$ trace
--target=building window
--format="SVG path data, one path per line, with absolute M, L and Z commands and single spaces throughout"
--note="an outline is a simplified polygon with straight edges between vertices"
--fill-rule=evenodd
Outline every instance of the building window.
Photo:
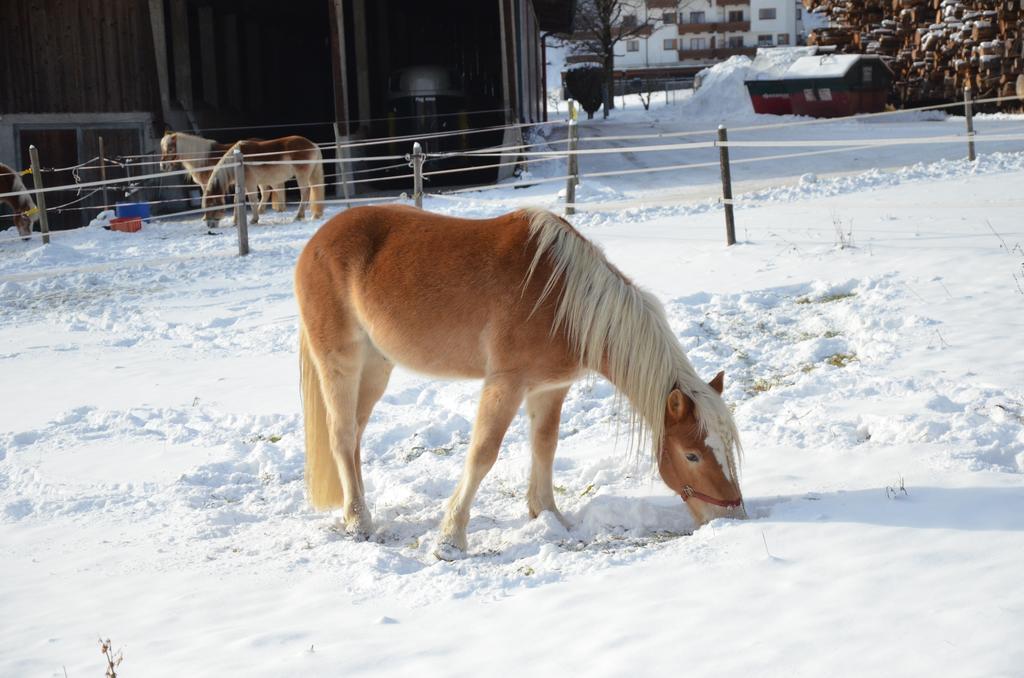
M 677 50 L 677 43 L 676 39 L 663 39 L 663 50 Z
M 772 46 L 773 42 L 772 35 L 768 34 L 769 35 L 758 35 L 758 47 Z
M 628 40 L 626 44 L 627 52 L 639 52 L 639 40 Z
M 862 80 L 863 84 L 871 84 L 873 75 L 872 68 L 871 66 L 862 66 Z
M 622 26 L 626 28 L 632 28 L 637 26 L 637 16 L 628 14 L 623 16 L 622 21 Z
M 743 36 L 731 36 L 727 38 L 727 46 L 730 48 L 744 48 Z
M 797 21 L 802 19 L 802 8 L 798 6 L 796 8 L 796 13 L 795 17 Z
M 761 20 L 772 20 L 776 19 L 776 8 L 762 8 L 758 10 L 758 18 Z
M 696 24 L 700 24 L 705 23 L 705 13 L 702 11 L 695 11 L 690 13 L 689 17 L 690 19 L 689 23 Z
M 728 22 L 743 22 L 743 10 L 730 10 L 728 13 Z
M 675 12 L 664 12 L 662 16 L 662 20 L 665 25 L 674 24 L 677 22 L 677 17 Z
M 785 33 L 783 34 L 777 34 L 777 45 L 789 45 L 790 43 L 789 39 L 790 35 Z
M 690 38 L 690 50 L 702 50 L 706 49 L 706 38 Z

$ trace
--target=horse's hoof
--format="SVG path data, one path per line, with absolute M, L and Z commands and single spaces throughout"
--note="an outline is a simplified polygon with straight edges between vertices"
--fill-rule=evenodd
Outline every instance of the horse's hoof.
M 357 541 L 367 541 L 373 533 L 373 523 L 371 519 L 359 514 L 342 519 L 344 532 Z
M 549 509 L 543 509 L 536 511 L 532 510 L 530 511 L 531 519 L 537 519 L 542 517 L 543 513 L 550 513 L 564 529 L 569 530 L 572 528 L 572 523 L 564 517 L 564 515 L 556 508 L 551 508 Z
M 434 548 L 433 555 L 439 560 L 450 562 L 460 560 L 467 556 L 465 548 L 461 548 L 452 541 L 447 539 L 441 539 Z

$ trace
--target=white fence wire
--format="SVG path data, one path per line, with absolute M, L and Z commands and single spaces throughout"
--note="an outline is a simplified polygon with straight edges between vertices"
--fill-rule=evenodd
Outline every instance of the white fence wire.
M 712 129 L 679 132 L 589 137 L 581 140 L 589 145 L 616 142 L 699 137 L 691 141 L 626 146 L 610 146 L 552 150 L 532 150 L 566 144 L 566 139 L 544 140 L 470 150 L 424 153 L 427 163 L 453 159 L 475 160 L 495 157 L 496 163 L 424 171 L 422 177 L 447 176 L 579 157 L 631 153 L 686 153 L 708 149 L 813 149 L 733 159 L 728 164 L 747 164 L 888 147 L 1011 142 L 1024 142 L 1024 134 L 1012 127 L 1001 133 L 944 134 L 935 136 L 869 139 L 700 139 L 718 132 Z M 29 195 L 61 191 L 77 191 L 76 198 L 58 206 L 47 206 L 47 213 L 98 208 L 77 206 L 103 188 L 116 187 L 171 189 L 205 188 L 192 183 L 142 186 L 143 182 L 212 171 L 218 164 L 208 164 L 198 168 L 162 171 L 103 180 L 80 181 L 78 171 L 100 169 L 95 163 L 107 160 L 97 157 L 71 167 L 42 169 L 43 174 L 72 170 L 77 183 L 31 189 Z M 323 182 L 311 185 L 318 188 L 413 179 L 414 172 L 390 175 L 385 172 L 409 166 L 409 155 L 323 157 L 306 162 L 350 167 L 354 164 L 397 161 L 385 166 L 325 173 Z M 520 123 L 418 135 L 412 134 L 385 138 L 317 144 L 317 148 L 343 150 L 450 137 L 491 132 L 505 132 L 567 124 L 564 119 L 538 123 Z M 834 118 L 787 121 L 734 127 L 729 132 L 751 132 L 847 121 L 861 121 L 964 106 L 963 102 Z M 570 174 L 495 184 L 426 192 L 426 196 L 452 200 L 468 193 L 485 193 L 489 190 L 524 187 L 569 181 Z M 668 193 L 655 198 L 564 204 L 582 211 L 606 211 L 674 203 L 686 194 Z M 586 173 L 591 178 L 667 172 L 719 166 L 719 160 L 665 164 L 649 167 Z M 321 200 L 324 205 L 346 205 L 395 202 L 405 196 L 354 197 Z M 224 210 L 229 204 L 185 210 L 149 217 L 151 221 L 169 220 Z M 120 158 L 112 163 L 125 167 L 142 167 L 162 164 L 155 153 Z M 280 152 L 248 154 L 242 161 L 245 166 L 294 164 L 292 160 L 260 159 Z M 152 205 L 167 205 L 194 201 L 194 196 L 143 201 Z M 974 100 L 972 105 L 1008 101 L 1013 96 Z M 722 206 L 748 203 L 743 198 L 717 199 Z M 479 202 L 508 205 L 517 202 L 510 199 L 489 200 L 479 196 Z M 237 167 L 232 160 L 218 162 L 225 171 Z M 0 238 L 0 243 L 23 240 L 20 236 Z M 0 193 L 0 199 L 15 196 L 20 192 Z M 50 237 L 74 231 L 51 231 Z M 363 174 L 373 175 L 365 178 L 353 178 Z M 82 195 L 83 188 L 94 190 Z

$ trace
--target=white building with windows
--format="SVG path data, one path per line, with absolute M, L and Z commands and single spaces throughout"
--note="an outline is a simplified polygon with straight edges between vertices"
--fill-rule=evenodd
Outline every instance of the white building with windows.
M 629 0 L 623 20 L 628 24 L 652 23 L 651 30 L 634 38 L 622 41 L 616 46 L 615 69 L 620 77 L 670 77 L 691 74 L 709 65 L 739 54 L 753 56 L 758 47 L 798 45 L 799 27 L 803 11 L 801 2 L 793 0 Z

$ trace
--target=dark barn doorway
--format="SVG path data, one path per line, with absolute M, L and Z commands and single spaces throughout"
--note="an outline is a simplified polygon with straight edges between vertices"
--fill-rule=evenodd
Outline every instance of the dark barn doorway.
M 253 136 L 267 137 L 298 133 L 322 142 L 333 140 L 334 105 L 327 2 L 281 2 L 277 0 L 187 0 L 187 43 L 179 42 L 186 28 L 168 16 L 168 50 L 175 67 L 170 70 L 173 91 L 177 92 L 179 104 L 192 111 L 201 133 L 225 142 Z M 174 6 L 167 4 L 169 14 Z
M 467 130 L 503 125 L 506 119 L 502 73 L 502 42 L 499 3 L 462 0 L 425 3 L 412 0 L 382 0 L 366 3 L 367 65 L 369 72 L 369 105 L 350 111 L 353 128 L 363 122 L 373 138 L 439 134 L 448 135 L 420 141 L 428 154 L 502 145 L 503 131 L 472 134 L 459 133 Z M 494 169 L 437 176 L 431 180 L 431 185 L 458 184 L 493 180 L 497 173 Z M 495 158 L 427 160 L 426 172 L 496 163 Z M 409 154 L 414 137 L 375 147 L 374 154 Z M 409 179 L 381 183 L 380 188 L 410 184 Z M 357 121 L 358 112 L 369 113 L 369 120 Z M 408 168 L 398 168 L 391 173 L 408 174 Z
M 177 104 L 187 117 L 189 130 L 227 144 L 245 138 L 268 139 L 297 133 L 318 143 L 334 142 L 333 122 L 335 118 L 328 0 L 295 0 L 289 3 L 278 0 L 172 0 L 165 3 L 165 30 L 167 38 L 169 88 Z M 289 188 L 289 200 L 299 199 L 293 181 Z

